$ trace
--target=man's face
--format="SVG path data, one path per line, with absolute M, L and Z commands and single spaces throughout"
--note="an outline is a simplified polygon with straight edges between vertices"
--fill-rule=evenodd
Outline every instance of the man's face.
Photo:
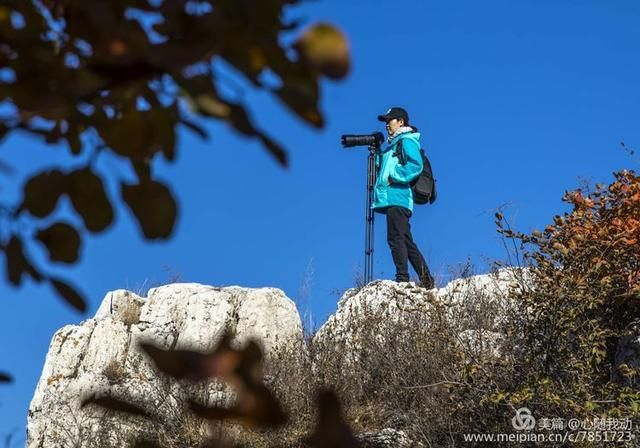
M 388 135 L 391 135 L 404 125 L 404 120 L 401 118 L 395 118 L 388 120 L 386 123 L 386 129 L 388 133 Z

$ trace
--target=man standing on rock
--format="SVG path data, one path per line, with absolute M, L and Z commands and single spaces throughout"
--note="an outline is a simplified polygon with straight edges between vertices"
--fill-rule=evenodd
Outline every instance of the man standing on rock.
M 408 260 L 420 278 L 420 285 L 428 289 L 434 288 L 434 282 L 423 256 L 413 240 L 409 222 L 413 208 L 413 195 L 410 183 L 419 176 L 423 168 L 423 163 L 420 151 L 420 135 L 415 127 L 409 125 L 409 116 L 405 109 L 398 107 L 392 107 L 383 115 L 378 116 L 379 121 L 385 122 L 388 135 L 386 146 L 379 150 L 376 159 L 378 174 L 374 191 L 372 208 L 379 213 L 387 215 L 387 239 L 395 266 L 397 282 L 409 282 Z

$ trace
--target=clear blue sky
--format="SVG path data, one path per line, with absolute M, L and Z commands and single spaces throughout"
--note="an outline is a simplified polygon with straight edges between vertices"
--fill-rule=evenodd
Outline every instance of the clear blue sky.
M 471 259 L 480 272 L 487 270 L 487 260 L 504 259 L 505 253 L 496 234 L 493 215 L 496 208 L 508 204 L 506 214 L 518 229 L 526 231 L 544 227 L 555 213 L 565 211 L 559 197 L 585 179 L 595 182 L 610 182 L 614 170 L 637 167 L 637 161 L 622 150 L 619 141 L 640 149 L 640 27 L 640 3 L 636 0 L 603 1 L 549 0 L 427 1 L 335 0 L 309 3 L 291 11 L 291 16 L 333 22 L 350 37 L 354 67 L 346 82 L 325 82 L 320 103 L 329 124 L 322 132 L 308 128 L 267 95 L 243 87 L 258 124 L 283 141 L 291 156 L 290 170 L 280 169 L 257 142 L 242 138 L 216 122 L 207 125 L 213 137 L 205 143 L 187 131 L 181 131 L 177 163 L 169 166 L 158 160 L 157 177 L 170 183 L 180 202 L 180 215 L 174 238 L 164 243 L 145 244 L 127 209 L 118 210 L 116 224 L 99 237 L 88 237 L 79 266 L 61 272 L 90 298 L 90 311 L 86 317 L 74 313 L 47 288 L 29 283 L 17 291 L 0 283 L 0 370 L 10 371 L 17 379 L 13 385 L 0 387 L 0 433 L 24 428 L 28 405 L 40 374 L 50 339 L 58 328 L 92 316 L 107 291 L 122 288 L 139 291 L 168 281 L 175 273 L 184 281 L 216 285 L 269 286 L 282 288 L 291 299 L 297 297 L 306 272 L 312 272 L 311 290 L 300 307 L 311 310 L 318 324 L 335 310 L 339 296 L 333 291 L 353 286 L 355 273 L 363 264 L 366 149 L 342 150 L 339 135 L 383 130 L 374 117 L 393 105 L 405 106 L 421 131 L 439 183 L 439 199 L 435 205 L 417 208 L 412 219 L 413 234 L 441 284 L 449 278 L 449 268 Z M 16 136 L 3 142 L 0 156 L 19 170 L 14 179 L 0 179 L 3 201 L 10 201 L 29 169 L 59 165 L 68 159 L 64 148 L 44 148 L 40 142 Z M 376 221 L 375 277 L 393 278 L 393 264 L 386 244 L 383 218 Z M 124 163 L 106 156 L 99 161 L 104 173 L 125 170 Z M 43 255 L 34 249 L 31 253 L 41 261 Z

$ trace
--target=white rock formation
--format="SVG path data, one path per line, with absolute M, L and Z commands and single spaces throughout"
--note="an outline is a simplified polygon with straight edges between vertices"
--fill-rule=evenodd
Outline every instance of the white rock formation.
M 235 333 L 234 344 L 241 345 L 250 338 L 262 344 L 267 361 L 283 344 L 294 344 L 294 350 L 305 356 L 300 317 L 293 302 L 280 290 L 271 288 L 251 289 L 236 287 L 219 288 L 196 284 L 173 284 L 150 290 L 146 299 L 121 289 L 107 294 L 94 317 L 81 323 L 62 328 L 53 337 L 44 368 L 29 410 L 27 448 L 104 447 L 125 447 L 148 434 L 165 442 L 161 446 L 196 446 L 196 440 L 204 435 L 194 422 L 186 419 L 184 410 L 186 397 L 204 404 L 226 405 L 234 400 L 233 390 L 218 381 L 192 386 L 157 375 L 149 360 L 137 348 L 142 340 L 163 348 L 187 349 L 202 352 L 211 351 L 226 329 Z M 374 313 L 381 317 L 376 325 L 394 325 L 413 315 L 411 325 L 429 325 L 435 308 L 459 326 L 459 342 L 467 351 L 486 356 L 499 356 L 501 341 L 494 329 L 500 322 L 509 291 L 517 278 L 516 271 L 505 270 L 491 275 L 482 275 L 450 282 L 445 288 L 428 291 L 411 283 L 376 281 L 361 289 L 349 289 L 340 300 L 337 310 L 319 330 L 315 340 L 326 338 L 330 346 L 336 341 L 346 342 L 351 354 L 358 355 L 358 335 L 368 314 Z M 79 408 L 83 399 L 93 394 L 106 392 L 113 397 L 140 405 L 154 418 L 132 417 L 123 418 L 94 406 Z M 479 325 L 474 312 L 480 307 L 487 310 L 487 320 Z M 394 438 L 391 445 L 404 446 Z
M 509 297 L 512 289 L 516 288 L 527 272 L 514 269 L 504 269 L 494 273 L 453 280 L 444 287 L 439 289 L 426 290 L 411 282 L 399 283 L 388 280 L 375 281 L 362 288 L 353 288 L 346 291 L 339 302 L 337 311 L 320 327 L 315 337 L 320 339 L 328 337 L 344 340 L 357 339 L 358 324 L 375 314 L 377 323 L 393 324 L 418 311 L 428 320 L 435 306 L 441 306 L 451 320 L 474 312 L 480 306 L 484 307 L 491 319 L 482 330 L 486 332 L 498 325 L 504 316 L 502 312 L 513 304 Z M 464 341 L 469 341 L 475 333 L 470 329 L 465 329 Z M 496 313 L 489 312 L 496 309 Z
M 444 287 L 438 290 L 438 296 L 450 302 L 457 303 L 468 300 L 470 294 L 482 293 L 488 298 L 492 300 L 500 300 L 509 295 L 516 288 L 529 286 L 531 279 L 531 272 L 526 268 L 517 268 L 504 268 L 488 274 L 482 274 L 456 279 L 451 281 Z
M 82 399 L 94 393 L 108 392 L 112 396 L 139 403 L 159 421 L 169 424 L 180 414 L 181 398 L 187 395 L 209 404 L 226 402 L 234 397 L 226 386 L 216 382 L 199 387 L 188 387 L 175 381 L 159 377 L 147 358 L 138 351 L 138 342 L 153 342 L 157 347 L 183 349 L 206 352 L 212 349 L 227 328 L 235 334 L 234 344 L 241 345 L 249 339 L 256 339 L 262 344 L 267 360 L 282 344 L 302 344 L 302 329 L 300 317 L 294 304 L 280 289 L 268 288 L 252 289 L 237 287 L 219 288 L 197 284 L 172 284 L 150 290 L 145 299 L 123 289 L 108 293 L 94 317 L 77 325 L 69 325 L 59 330 L 53 337 L 41 376 L 29 409 L 27 443 L 28 448 L 98 447 L 124 447 L 149 431 L 143 418 L 132 418 L 117 423 L 117 431 L 109 430 L 103 410 L 92 407 L 79 408 Z M 174 426 L 187 427 L 189 422 L 173 421 Z
M 505 317 L 505 311 L 514 304 L 509 298 L 511 289 L 516 288 L 528 272 L 514 269 L 504 269 L 493 273 L 480 275 L 451 281 L 444 288 L 428 290 L 419 287 L 414 283 L 398 283 L 388 280 L 375 281 L 362 288 L 353 288 L 346 291 L 338 303 L 338 310 L 320 327 L 313 340 L 318 343 L 328 342 L 327 347 L 343 343 L 350 353 L 357 354 L 360 339 L 375 326 L 374 331 L 378 333 L 379 342 L 383 343 L 384 327 L 397 325 L 400 321 L 412 325 L 429 325 L 431 317 L 439 312 L 453 323 L 452 328 L 459 328 L 458 342 L 468 353 L 489 356 L 500 356 L 501 335 L 495 331 Z M 482 310 L 482 319 L 477 311 Z

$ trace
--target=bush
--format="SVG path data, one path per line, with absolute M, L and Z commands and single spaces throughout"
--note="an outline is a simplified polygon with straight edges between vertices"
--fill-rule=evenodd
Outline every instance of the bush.
M 609 186 L 597 184 L 593 191 L 577 190 L 566 194 L 563 199 L 571 206 L 571 210 L 553 219 L 553 224 L 530 234 L 514 232 L 506 227 L 502 215 L 497 214 L 499 230 L 508 238 L 518 242 L 532 275 L 530 286 L 521 288 L 517 296 L 522 306 L 519 332 L 523 335 L 521 350 L 517 354 L 514 369 L 515 387 L 497 398 L 513 403 L 536 402 L 543 413 L 579 417 L 640 417 L 639 366 L 638 352 L 634 357 L 629 348 L 640 333 L 640 178 L 631 171 L 620 171 Z

